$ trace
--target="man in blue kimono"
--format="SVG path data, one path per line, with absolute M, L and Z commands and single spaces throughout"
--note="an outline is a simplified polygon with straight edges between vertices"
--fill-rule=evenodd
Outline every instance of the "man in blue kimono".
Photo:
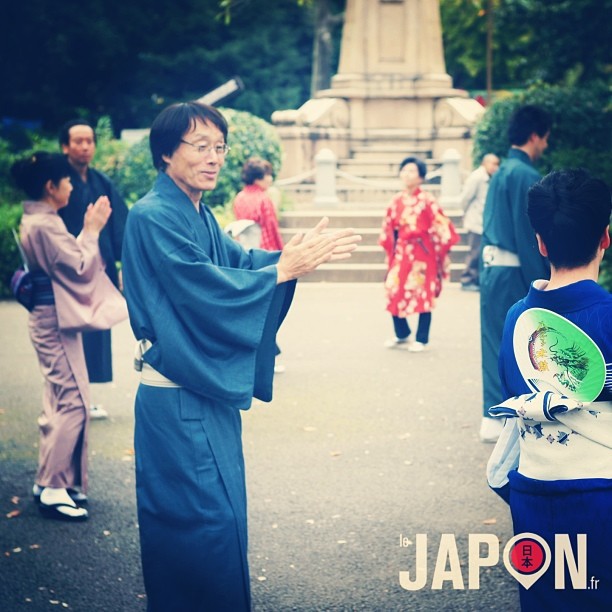
M 482 260 L 483 267 L 480 278 L 480 312 L 483 391 L 483 414 L 480 430 L 480 439 L 484 442 L 495 442 L 501 431 L 501 422 L 489 417 L 487 410 L 503 400 L 497 368 L 498 356 L 505 316 L 510 307 L 527 293 L 531 282 L 537 278 L 548 278 L 548 265 L 538 250 L 535 235 L 529 223 L 527 212 L 527 191 L 541 177 L 531 164 L 540 157 L 546 148 L 552 122 L 548 113 L 539 107 L 527 105 L 517 109 L 511 118 L 508 129 L 508 135 L 511 146 L 506 159 L 491 179 L 483 213 Z
M 251 609 L 247 551 L 246 495 L 240 410 L 249 408 L 253 396 L 265 401 L 271 400 L 276 333 L 291 303 L 296 279 L 324 262 L 349 257 L 359 238 L 349 229 L 325 235 L 326 219 L 305 235 L 296 235 L 281 252 L 247 251 L 221 231 L 210 210 L 200 202 L 204 191 L 213 190 L 227 153 L 227 124 L 217 109 L 195 102 L 170 105 L 154 120 L 149 137 L 153 161 L 159 172 L 155 185 L 129 212 L 123 251 L 124 284 L 131 325 L 140 347 L 142 375 L 135 406 L 136 487 L 143 571 L 149 611 L 241 611 Z
M 515 434 L 521 442 L 518 469 L 513 469 L 493 488 L 510 504 L 515 534 L 533 533 L 543 537 L 554 551 L 556 534 L 568 534 L 575 546 L 577 534 L 586 534 L 586 569 L 583 586 L 567 580 L 564 590 L 556 588 L 554 563 L 530 589 L 520 588 L 521 611 L 556 610 L 605 610 L 612 600 L 612 567 L 610 560 L 612 501 L 612 295 L 597 283 L 600 264 L 610 243 L 609 226 L 612 207 L 609 187 L 583 170 L 566 170 L 551 173 L 529 190 L 528 214 L 537 236 L 540 252 L 549 259 L 551 267 L 550 280 L 546 277 L 533 283 L 527 295 L 509 310 L 504 329 L 499 362 L 499 372 L 506 405 L 519 401 L 519 418 L 509 418 L 503 436 Z M 548 391 L 552 385 L 570 401 L 588 383 L 590 404 L 557 413 L 548 406 L 537 414 L 529 411 L 535 396 L 554 395 Z M 532 309 L 543 309 L 543 313 L 554 313 L 568 322 L 565 329 L 553 319 L 543 333 L 549 338 L 538 343 L 529 327 L 520 326 L 519 317 Z M 531 379 L 523 356 L 537 354 L 538 368 L 546 382 Z M 574 325 L 584 333 L 569 336 Z M 592 575 L 598 580 L 596 586 L 587 582 Z M 547 392 L 535 393 L 536 384 Z M 592 353 L 584 340 L 597 348 Z M 537 344 L 537 349 L 530 349 L 528 341 Z M 560 376 L 559 370 L 565 370 L 568 376 Z
M 106 264 L 106 273 L 115 286 L 120 288 L 120 276 L 116 265 L 121 259 L 121 251 L 124 231 L 128 210 L 125 202 L 108 176 L 90 166 L 96 150 L 96 137 L 94 129 L 86 120 L 76 119 L 65 123 L 60 131 L 59 140 L 62 151 L 66 156 L 71 168 L 71 180 L 73 187 L 68 206 L 61 209 L 59 213 L 71 234 L 77 237 L 83 228 L 84 215 L 89 205 L 95 202 L 102 196 L 108 197 L 113 211 L 108 223 L 101 233 L 99 241 L 101 254 Z M 106 383 L 112 381 L 111 330 L 83 332 L 83 345 L 90 383 Z M 106 418 L 107 412 L 98 405 L 91 405 L 91 418 Z

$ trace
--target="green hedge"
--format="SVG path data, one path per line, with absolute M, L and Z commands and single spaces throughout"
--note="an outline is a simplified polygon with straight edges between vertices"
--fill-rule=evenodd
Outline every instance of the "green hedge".
M 612 184 L 612 106 L 609 86 L 598 81 L 585 87 L 538 84 L 520 93 L 497 100 L 488 108 L 475 128 L 473 160 L 476 167 L 483 155 L 490 152 L 505 158 L 509 145 L 507 138 L 507 127 L 510 116 L 517 107 L 524 104 L 536 104 L 546 109 L 552 115 L 553 123 L 548 148 L 543 156 L 536 164 L 543 174 L 555 169 L 571 167 L 584 167 L 594 175 Z
M 273 126 L 265 121 L 247 112 L 230 109 L 220 109 L 229 124 L 228 142 L 231 148 L 220 176 L 216 189 L 205 196 L 222 226 L 232 220 L 231 204 L 235 195 L 243 186 L 240 177 L 242 166 L 248 157 L 259 156 L 270 161 L 276 173 L 281 167 L 281 148 L 280 141 Z M 10 277 L 19 263 L 18 253 L 10 229 L 19 225 L 23 195 L 12 183 L 10 176 L 10 167 L 15 160 L 23 157 L 36 150 L 59 151 L 57 140 L 44 137 L 36 133 L 21 130 L 14 134 L 0 134 L 0 298 L 11 297 L 9 285 Z M 130 206 L 150 189 L 157 173 L 153 167 L 149 147 L 148 136 L 132 146 L 114 138 L 110 118 L 102 117 L 96 126 L 97 147 L 93 165 L 110 176 Z
M 473 160 L 475 166 L 479 165 L 483 155 L 491 151 L 502 158 L 506 156 L 509 145 L 507 138 L 507 127 L 510 116 L 517 107 L 524 104 L 536 104 L 546 109 L 553 117 L 553 125 L 549 139 L 549 147 L 536 165 L 544 175 L 552 170 L 573 167 L 583 167 L 612 186 L 612 108 L 610 94 L 610 87 L 603 83 L 595 82 L 587 86 L 571 87 L 541 84 L 535 85 L 523 92 L 497 100 L 488 108 L 476 127 L 474 139 Z M 612 291 L 612 254 L 609 249 L 601 267 L 600 282 L 608 291 Z
M 10 290 L 10 280 L 13 273 L 20 264 L 21 260 L 19 254 L 11 229 L 18 229 L 22 213 L 22 206 L 18 204 L 16 205 L 10 205 L 0 206 L 0 298 L 12 297 Z
M 230 109 L 220 108 L 222 113 L 228 122 L 229 126 L 228 143 L 232 149 L 227 155 L 224 167 L 219 177 L 217 188 L 209 194 L 207 203 L 213 207 L 230 205 L 236 193 L 242 189 L 241 172 L 244 163 L 249 157 L 256 156 L 260 157 L 271 163 L 275 173 L 280 170 L 281 162 L 281 144 L 275 128 L 268 122 L 247 112 Z

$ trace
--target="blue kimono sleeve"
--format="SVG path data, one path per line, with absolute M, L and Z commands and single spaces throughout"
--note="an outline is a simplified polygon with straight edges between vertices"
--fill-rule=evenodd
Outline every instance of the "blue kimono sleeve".
M 174 382 L 200 395 L 243 408 L 249 407 L 253 395 L 268 402 L 272 395 L 275 334 L 290 304 L 294 283 L 277 284 L 276 262 L 280 253 L 243 252 L 241 246 L 230 244 L 217 225 L 206 224 L 197 214 L 192 218 L 152 202 L 133 208 L 128 217 L 123 257 L 125 291 L 132 328 L 137 338 L 148 338 L 154 345 L 145 355 L 144 360 Z
M 541 178 L 538 172 L 534 169 L 521 164 L 520 170 L 512 174 L 512 182 L 509 186 L 509 194 L 517 252 L 521 265 L 520 269 L 524 284 L 527 289 L 535 279 L 548 279 L 550 272 L 546 259 L 539 253 L 536 236 L 527 214 L 527 194 L 531 186 Z

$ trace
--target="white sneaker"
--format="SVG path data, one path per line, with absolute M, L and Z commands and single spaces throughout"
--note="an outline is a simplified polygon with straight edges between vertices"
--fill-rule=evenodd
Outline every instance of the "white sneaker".
M 409 338 L 399 338 L 395 337 L 384 342 L 384 347 L 393 349 L 394 348 L 405 348 L 409 343 Z
M 503 419 L 483 417 L 481 423 L 479 434 L 480 440 L 484 443 L 496 443 L 503 429 Z
M 274 367 L 274 373 L 281 373 L 285 372 L 286 368 L 286 366 L 282 364 L 275 364 Z
M 411 343 L 407 350 L 410 352 L 422 352 L 426 349 L 427 345 L 423 343 L 416 341 L 412 343 Z
M 90 419 L 105 419 L 109 416 L 107 410 L 103 409 L 101 405 L 92 404 L 90 407 Z

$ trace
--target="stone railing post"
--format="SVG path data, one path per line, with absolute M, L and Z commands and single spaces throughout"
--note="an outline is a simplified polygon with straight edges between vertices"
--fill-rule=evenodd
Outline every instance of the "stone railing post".
M 319 151 L 315 156 L 315 205 L 336 205 L 339 201 L 336 191 L 336 181 L 337 159 L 335 154 L 332 150 L 324 148 Z
M 461 172 L 460 167 L 461 157 L 457 150 L 451 148 L 446 150 L 442 157 L 441 182 L 440 200 L 442 205 L 456 204 L 461 193 Z

